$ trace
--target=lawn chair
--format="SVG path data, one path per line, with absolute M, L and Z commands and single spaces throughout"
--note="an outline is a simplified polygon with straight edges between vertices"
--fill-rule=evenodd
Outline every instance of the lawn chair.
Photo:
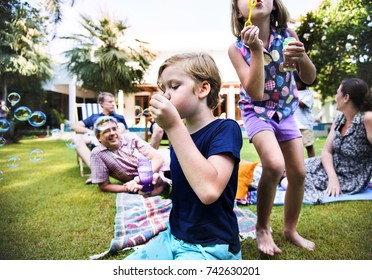
M 76 122 L 84 119 L 92 115 L 93 114 L 98 114 L 102 112 L 102 107 L 97 103 L 76 103 L 76 113 L 75 117 Z M 77 161 L 79 168 L 81 177 L 88 176 L 89 176 L 89 174 L 85 174 L 84 171 L 84 163 L 81 157 L 77 154 Z

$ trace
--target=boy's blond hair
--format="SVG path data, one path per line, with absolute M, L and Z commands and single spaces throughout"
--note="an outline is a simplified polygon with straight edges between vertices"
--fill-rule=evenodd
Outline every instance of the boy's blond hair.
M 221 87 L 222 82 L 220 73 L 218 68 L 213 58 L 209 54 L 203 53 L 184 53 L 175 55 L 167 59 L 160 67 L 158 73 L 158 85 L 160 89 L 164 90 L 164 86 L 161 84 L 160 79 L 163 72 L 167 67 L 176 65 L 180 67 L 184 70 L 186 74 L 190 76 L 196 83 L 204 82 L 205 81 L 209 83 L 211 88 L 209 93 L 207 97 L 207 103 L 208 107 L 212 109 L 216 108 L 220 101 L 220 97 L 219 95 Z

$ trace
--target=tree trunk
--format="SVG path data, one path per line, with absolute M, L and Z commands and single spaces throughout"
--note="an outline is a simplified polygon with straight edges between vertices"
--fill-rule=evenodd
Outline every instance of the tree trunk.
M 3 78 L 2 85 L 1 83 L 3 94 L 2 98 L 5 102 L 7 101 L 6 97 L 7 99 L 7 84 L 5 78 Z

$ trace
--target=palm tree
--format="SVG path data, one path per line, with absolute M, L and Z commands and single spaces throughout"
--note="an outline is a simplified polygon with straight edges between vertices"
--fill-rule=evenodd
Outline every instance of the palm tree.
M 9 85 L 15 85 L 28 78 L 35 79 L 42 82 L 46 80 L 51 76 L 52 72 L 50 64 L 50 56 L 45 52 L 47 44 L 46 33 L 43 27 L 43 18 L 39 15 L 38 11 L 26 3 L 23 3 L 17 0 L 10 0 L 2 3 L 0 7 L 1 11 L 0 26 L 0 82 L 3 93 L 3 98 L 6 99 Z
M 142 81 L 145 73 L 155 55 L 144 46 L 147 43 L 136 40 L 130 45 L 125 41 L 125 32 L 127 28 L 125 21 L 112 19 L 105 15 L 96 23 L 87 16 L 82 16 L 83 21 L 82 26 L 87 34 L 78 34 L 64 38 L 76 41 L 76 47 L 64 53 L 70 59 L 67 63 L 67 67 L 69 71 L 77 76 L 78 80 L 82 81 L 82 87 L 96 91 L 108 91 L 114 93 L 121 89 L 127 92 L 133 90 L 134 86 Z
M 73 6 L 75 2 L 75 0 L 46 0 L 44 4 L 44 9 L 49 13 L 51 22 L 55 24 L 57 24 L 61 22 L 63 17 L 61 8 L 64 3 L 69 2 L 71 6 Z

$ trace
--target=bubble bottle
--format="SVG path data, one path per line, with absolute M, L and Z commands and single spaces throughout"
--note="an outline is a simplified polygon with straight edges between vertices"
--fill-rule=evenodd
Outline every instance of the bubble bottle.
M 150 159 L 146 157 L 142 157 L 138 158 L 138 174 L 140 181 L 140 183 L 143 187 L 141 191 L 141 192 L 145 193 L 149 193 L 153 191 L 154 187 L 152 183 L 153 175 L 152 169 L 152 165 Z
M 289 38 L 285 38 L 285 40 L 283 42 L 283 53 L 287 47 L 290 41 L 291 42 L 296 41 L 296 39 L 292 37 L 287 37 Z M 283 65 L 284 67 L 283 68 L 284 71 L 294 71 L 297 69 L 294 67 L 284 66 L 287 64 L 285 56 L 283 54 Z

